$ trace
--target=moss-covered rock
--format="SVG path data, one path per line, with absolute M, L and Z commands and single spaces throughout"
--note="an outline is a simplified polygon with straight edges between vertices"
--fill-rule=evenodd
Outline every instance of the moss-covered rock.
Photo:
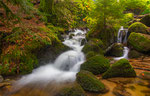
M 137 22 L 133 23 L 133 24 L 129 26 L 128 31 L 128 37 L 130 33 L 134 32 L 139 33 L 148 34 L 148 30 L 147 32 L 148 27 L 142 23 L 141 22 Z
M 149 35 L 138 33 L 132 32 L 134 33 L 131 33 L 128 39 L 128 46 L 131 48 L 141 52 L 149 52 L 150 50 L 150 35 Z
M 142 56 L 143 54 L 135 50 L 130 50 L 128 56 L 130 58 L 138 58 Z
M 86 96 L 85 92 L 84 91 L 80 85 L 76 83 L 75 84 L 68 86 L 65 87 L 61 89 L 59 93 L 54 96 Z
M 95 39 L 91 39 L 87 44 L 86 43 L 83 49 L 82 50 L 86 55 L 89 51 L 93 51 L 97 53 L 98 54 L 103 54 L 104 53 L 102 48 L 103 46 L 103 42 L 99 39 L 93 38 Z
M 91 72 L 96 75 L 103 73 L 106 71 L 107 71 L 108 67 L 109 69 L 110 64 L 108 59 L 107 59 L 103 56 L 95 56 L 93 57 L 92 57 L 88 59 L 87 60 L 86 62 L 81 65 L 81 70 L 86 70 Z
M 94 29 L 92 29 L 88 32 L 86 37 L 88 41 L 89 40 L 92 38 L 97 38 L 101 39 L 104 45 L 104 47 L 105 49 L 115 42 L 117 37 L 118 28 L 116 28 L 112 26 L 108 26 L 106 27 L 108 28 L 104 29 L 101 27 L 100 26 L 102 25 L 98 24 L 94 27 L 92 28 Z M 105 33 L 104 31 L 105 29 Z
M 123 44 L 119 43 L 115 43 L 112 47 L 106 54 L 107 55 L 112 56 L 119 57 L 123 56 L 123 50 L 124 50 L 123 46 L 124 48 Z
M 122 59 L 120 60 L 115 63 L 104 73 L 102 77 L 105 78 L 120 77 L 136 77 L 136 74 L 134 70 L 130 64 L 128 60 L 124 59 Z
M 147 26 L 150 27 L 150 14 L 145 16 L 139 21 L 141 22 Z
M 88 59 L 92 57 L 97 55 L 95 52 L 91 51 L 86 54 L 86 59 Z
M 101 82 L 99 82 L 101 81 L 97 79 L 91 72 L 85 71 L 81 70 L 83 71 L 81 71 L 78 73 L 77 74 L 77 79 L 76 80 L 81 86 L 85 91 L 94 92 L 101 92 L 99 93 L 103 92 L 102 93 L 106 91 L 105 85 Z

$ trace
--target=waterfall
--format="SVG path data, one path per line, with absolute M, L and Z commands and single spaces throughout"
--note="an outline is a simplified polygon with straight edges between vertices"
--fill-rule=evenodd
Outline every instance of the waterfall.
M 85 57 L 82 51 L 81 51 L 84 45 L 82 47 L 81 44 L 82 40 L 86 39 L 85 38 L 86 31 L 76 30 L 74 31 L 76 32 L 72 32 L 65 36 L 63 44 L 64 44 L 72 49 L 68 51 L 61 54 L 56 59 L 54 63 L 50 63 L 46 65 L 40 67 L 34 70 L 33 71 L 31 74 L 24 76 L 19 80 L 16 83 L 16 85 L 23 86 L 28 85 L 26 84 L 39 83 L 46 84 L 51 82 L 60 83 L 69 82 L 73 82 L 76 78 L 76 74 L 80 69 L 80 65 L 85 61 Z M 71 34 L 73 34 L 72 38 L 69 38 Z
M 118 32 L 117 41 L 117 43 L 121 43 L 126 44 L 127 43 L 127 39 L 128 29 L 124 29 L 124 27 L 122 25 Z M 119 60 L 124 58 L 128 59 L 129 48 L 125 46 L 124 45 L 123 56 L 114 58 L 115 60 Z

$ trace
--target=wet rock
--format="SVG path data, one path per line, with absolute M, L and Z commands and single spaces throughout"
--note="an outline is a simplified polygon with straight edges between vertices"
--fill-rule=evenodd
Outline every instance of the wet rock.
M 85 45 L 87 43 L 86 39 L 83 39 L 81 42 L 81 46 Z
M 150 15 L 147 15 L 143 17 L 140 21 L 141 22 L 147 26 L 150 27 Z
M 113 94 L 115 94 L 117 96 L 133 96 L 128 92 L 126 91 L 124 85 L 120 84 L 116 84 L 118 85 L 113 89 Z
M 70 39 L 74 38 L 72 37 L 76 35 L 73 34 L 70 34 L 69 36 L 69 40 Z
M 119 57 L 123 56 L 123 52 L 124 48 L 123 49 L 124 46 L 120 43 L 115 43 L 111 48 L 106 54 L 106 55 L 111 56 Z
M 111 66 L 102 76 L 102 77 L 106 79 L 106 78 L 119 77 L 136 77 L 136 74 L 134 70 L 130 64 L 128 60 L 124 59 L 122 59 L 118 61 Z
M 76 81 L 80 84 L 82 88 L 86 91 L 97 93 L 104 93 L 108 91 L 103 83 L 95 77 L 92 73 L 88 71 L 82 71 L 84 70 L 80 71 L 81 72 L 77 73 L 77 76 Z
M 67 86 L 61 89 L 59 93 L 54 96 L 86 96 L 85 92 L 84 91 L 80 85 L 75 83 L 76 84 L 70 85 L 72 86 Z
M 86 62 L 81 65 L 81 70 L 86 70 L 91 72 L 96 75 L 106 72 L 110 65 L 109 60 L 107 59 L 103 56 L 95 56 L 93 57 L 92 57 L 88 59 L 87 60 Z
M 131 33 L 128 39 L 128 46 L 132 49 L 134 49 L 140 52 L 148 53 L 150 50 L 150 35 L 149 35 L 138 33 L 132 32 L 134 33 Z

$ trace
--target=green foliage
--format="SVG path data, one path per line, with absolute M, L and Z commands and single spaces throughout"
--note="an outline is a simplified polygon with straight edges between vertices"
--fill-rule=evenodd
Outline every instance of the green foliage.
M 100 92 L 100 93 L 105 91 L 106 89 L 105 90 L 105 85 L 101 82 L 99 82 L 101 81 L 97 79 L 91 72 L 85 71 L 81 70 L 83 71 L 79 71 L 81 72 L 77 73 L 77 76 L 76 80 L 81 86 L 85 91 L 94 92 Z
M 102 77 L 105 78 L 120 77 L 136 77 L 136 74 L 134 70 L 130 64 L 128 60 L 124 59 L 122 59 L 118 61 L 114 64 L 104 73 Z
M 138 33 L 132 32 L 129 37 L 128 40 L 128 45 L 130 46 L 134 49 L 141 52 L 149 52 L 150 50 L 150 36 L 145 34 Z
M 132 12 L 136 14 L 141 14 L 146 8 L 146 6 L 147 0 L 122 0 L 125 2 L 123 2 L 125 6 L 126 10 Z
M 142 33 L 147 34 L 148 33 L 147 29 L 148 27 L 142 23 L 140 22 L 136 22 L 134 23 L 131 25 L 130 25 L 128 29 L 130 35 L 131 32 Z
M 108 67 L 109 69 L 110 64 L 108 59 L 107 59 L 103 56 L 95 56 L 93 57 L 92 57 L 88 59 L 87 60 L 86 62 L 81 65 L 81 70 L 86 70 L 91 72 L 96 75 L 103 73 L 106 71 L 107 71 Z

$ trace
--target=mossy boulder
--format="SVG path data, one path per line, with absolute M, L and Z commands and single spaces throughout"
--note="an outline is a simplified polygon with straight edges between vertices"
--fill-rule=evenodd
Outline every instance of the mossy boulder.
M 85 91 L 94 92 L 104 93 L 106 90 L 105 85 L 92 74 L 91 72 L 82 70 L 82 72 L 81 70 L 78 74 L 77 72 L 77 76 L 76 80 L 81 86 Z
M 122 59 L 120 60 L 115 63 L 104 73 L 102 77 L 106 79 L 106 78 L 119 77 L 136 77 L 136 74 L 134 70 L 130 64 L 128 60 L 124 59 Z
M 147 29 L 148 29 L 148 27 L 142 23 L 140 22 L 136 22 L 132 24 L 131 24 L 128 29 L 128 36 L 133 32 L 139 33 L 148 34 L 149 33 Z
M 97 38 L 101 39 L 102 43 L 103 41 L 104 47 L 105 49 L 115 42 L 117 37 L 118 28 L 111 26 L 107 26 L 104 30 L 103 27 L 102 28 L 100 24 L 96 24 L 98 25 L 94 25 L 96 26 L 88 32 L 86 36 L 87 40 L 90 40 L 92 38 Z
M 81 70 L 86 70 L 91 72 L 96 75 L 103 73 L 106 71 L 107 71 L 107 70 L 110 66 L 109 60 L 107 59 L 103 56 L 98 55 L 93 57 L 92 57 L 88 59 L 87 60 L 86 62 L 81 65 Z
M 91 51 L 86 54 L 86 59 L 88 59 L 92 57 L 97 55 L 95 52 Z
M 143 54 L 135 50 L 130 50 L 128 56 L 130 58 L 138 58 L 142 56 L 143 56 Z
M 141 22 L 147 26 L 150 27 L 150 14 L 145 16 L 139 21 Z
M 59 91 L 61 92 L 58 92 L 58 94 L 54 96 L 86 96 L 85 92 L 84 91 L 80 85 L 76 83 L 74 84 L 72 84 L 68 86 L 64 87 Z
M 134 49 L 140 52 L 149 52 L 150 50 L 150 35 L 149 35 L 138 33 L 132 32 L 134 33 L 131 33 L 128 39 L 128 46 L 132 49 Z
M 123 56 L 123 52 L 124 48 L 123 44 L 119 43 L 115 43 L 112 47 L 106 54 L 107 55 L 112 56 L 119 57 Z
M 87 44 L 86 43 L 82 50 L 86 55 L 89 51 L 93 51 L 97 53 L 98 54 L 104 54 L 102 47 L 103 49 L 103 42 L 99 39 L 93 38 L 95 39 L 91 39 Z

